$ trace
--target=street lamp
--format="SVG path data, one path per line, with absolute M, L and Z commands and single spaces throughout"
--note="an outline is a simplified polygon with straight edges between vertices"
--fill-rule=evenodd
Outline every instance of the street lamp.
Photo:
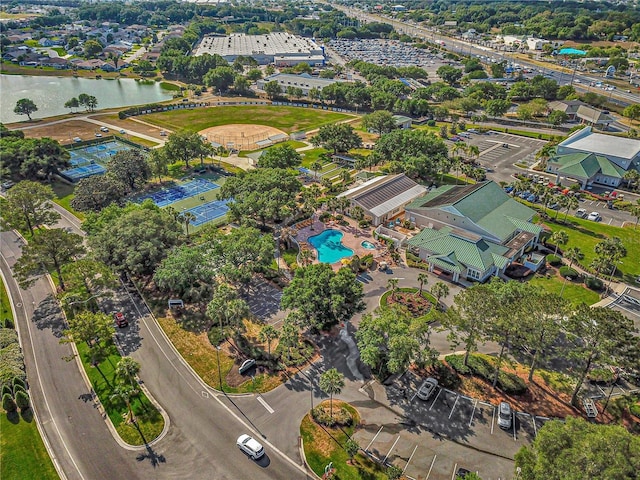
M 220 390 L 224 393 L 224 389 L 223 389 L 221 373 L 220 358 L 220 353 L 219 355 L 220 349 L 220 345 L 216 346 L 217 360 L 218 369 L 219 379 L 219 386 Z

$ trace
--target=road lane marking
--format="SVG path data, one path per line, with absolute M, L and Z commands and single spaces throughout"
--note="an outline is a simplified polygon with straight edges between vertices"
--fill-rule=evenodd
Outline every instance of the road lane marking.
M 402 472 L 404 475 L 404 473 L 408 467 L 418 447 L 418 445 L 416 445 L 404 468 Z
M 434 455 L 434 456 L 431 463 L 430 467 L 425 478 L 425 480 L 428 480 L 432 471 L 435 461 L 437 457 L 437 455 Z
M 478 404 L 478 400 L 476 400 L 474 404 L 474 405 L 471 417 L 469 424 L 469 427 L 473 426 L 472 425 L 475 412 L 476 408 Z
M 382 462 L 384 464 L 391 453 L 400 439 L 400 435 L 398 435 L 398 436 L 387 454 L 384 458 Z
M 273 414 L 275 410 L 261 397 L 263 396 L 260 396 L 256 397 L 258 402 L 271 414 Z
M 438 393 L 432 403 L 429 409 L 430 410 L 432 409 L 439 396 L 442 391 L 442 389 L 441 388 L 438 392 Z
M 383 427 L 382 425 L 376 434 L 370 442 L 365 449 L 365 451 L 368 451 L 370 447 L 376 439 L 380 433 L 383 429 Z
M 456 406 L 459 398 L 461 396 L 457 395 L 454 404 L 452 408 L 448 418 L 451 419 L 452 416 Z

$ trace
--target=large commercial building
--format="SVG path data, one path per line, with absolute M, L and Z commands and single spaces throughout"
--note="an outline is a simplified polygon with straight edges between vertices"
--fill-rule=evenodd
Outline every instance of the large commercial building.
M 274 63 L 278 66 L 293 66 L 300 63 L 307 63 L 313 66 L 325 64 L 324 49 L 311 39 L 297 36 L 282 32 L 277 32 L 264 35 L 233 34 L 228 36 L 205 36 L 196 49 L 194 55 L 197 56 L 205 54 L 218 54 L 231 63 L 239 56 L 252 57 L 261 65 Z

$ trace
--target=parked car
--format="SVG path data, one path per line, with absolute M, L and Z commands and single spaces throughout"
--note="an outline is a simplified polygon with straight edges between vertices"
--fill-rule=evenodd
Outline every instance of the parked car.
M 510 406 L 507 402 L 500 402 L 498 409 L 498 425 L 503 429 L 507 429 L 511 427 L 512 421 L 512 410 Z
M 100 129 L 101 132 L 109 132 L 109 129 L 107 127 L 103 126 Z
M 257 441 L 247 434 L 242 434 L 237 440 L 237 446 L 245 453 L 250 456 L 253 460 L 257 460 L 262 457 L 265 453 L 264 447 Z
M 3 190 L 8 190 L 14 186 L 15 184 L 13 181 L 9 180 L 2 182 L 1 186 Z
M 509 144 L 508 143 L 504 143 L 503 142 L 502 147 L 507 148 L 509 148 Z
M 584 218 L 587 214 L 587 213 L 586 209 L 582 208 L 576 209 L 575 216 L 579 218 Z
M 418 398 L 422 400 L 428 400 L 433 394 L 436 390 L 438 385 L 438 381 L 432 377 L 428 377 L 422 384 L 419 389 L 417 393 Z
M 601 217 L 599 213 L 594 211 L 594 212 L 589 213 L 587 217 L 586 218 L 591 221 L 596 221 L 596 222 L 601 220 Z
M 465 468 L 461 467 L 459 467 L 456 472 L 455 474 L 455 478 L 464 480 L 464 479 L 468 477 L 466 476 L 473 473 L 469 470 Z
M 100 138 L 102 137 L 102 134 L 100 133 L 95 133 L 95 137 Z
M 119 132 L 121 134 L 126 134 L 126 131 L 124 129 L 120 129 Z
M 163 130 L 160 132 L 160 136 L 167 136 L 167 132 Z
M 248 371 L 253 368 L 256 364 L 256 363 L 255 359 L 248 359 L 243 362 L 239 368 L 239 373 L 242 374 Z
M 553 210 L 557 210 L 561 207 L 560 206 L 557 202 L 553 202 L 555 203 L 550 204 L 548 208 L 552 209 Z
M 128 326 L 128 322 L 126 318 L 122 312 L 118 312 L 113 314 L 116 325 L 120 328 L 123 328 Z

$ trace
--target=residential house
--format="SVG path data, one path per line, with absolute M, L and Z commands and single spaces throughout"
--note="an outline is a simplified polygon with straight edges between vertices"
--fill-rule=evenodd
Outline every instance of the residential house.
M 358 206 L 363 209 L 364 213 L 372 219 L 372 224 L 376 226 L 383 224 L 402 214 L 405 206 L 426 193 L 427 189 L 419 184 L 402 174 L 377 176 L 349 190 L 338 195 L 338 197 L 345 197 L 349 199 L 351 208 Z
M 57 69 L 68 69 L 70 64 L 68 60 L 63 58 L 57 57 L 46 57 L 41 59 L 40 65 L 46 67 L 53 67 Z
M 405 207 L 405 218 L 423 229 L 419 234 L 408 240 L 408 248 L 429 265 L 429 271 L 450 277 L 455 283 L 463 279 L 481 282 L 504 273 L 505 269 L 514 262 L 519 261 L 534 271 L 544 263 L 544 257 L 530 252 L 537 246 L 542 227 L 531 223 L 535 211 L 511 198 L 498 184 L 488 181 L 470 185 L 445 185 L 414 201 Z

